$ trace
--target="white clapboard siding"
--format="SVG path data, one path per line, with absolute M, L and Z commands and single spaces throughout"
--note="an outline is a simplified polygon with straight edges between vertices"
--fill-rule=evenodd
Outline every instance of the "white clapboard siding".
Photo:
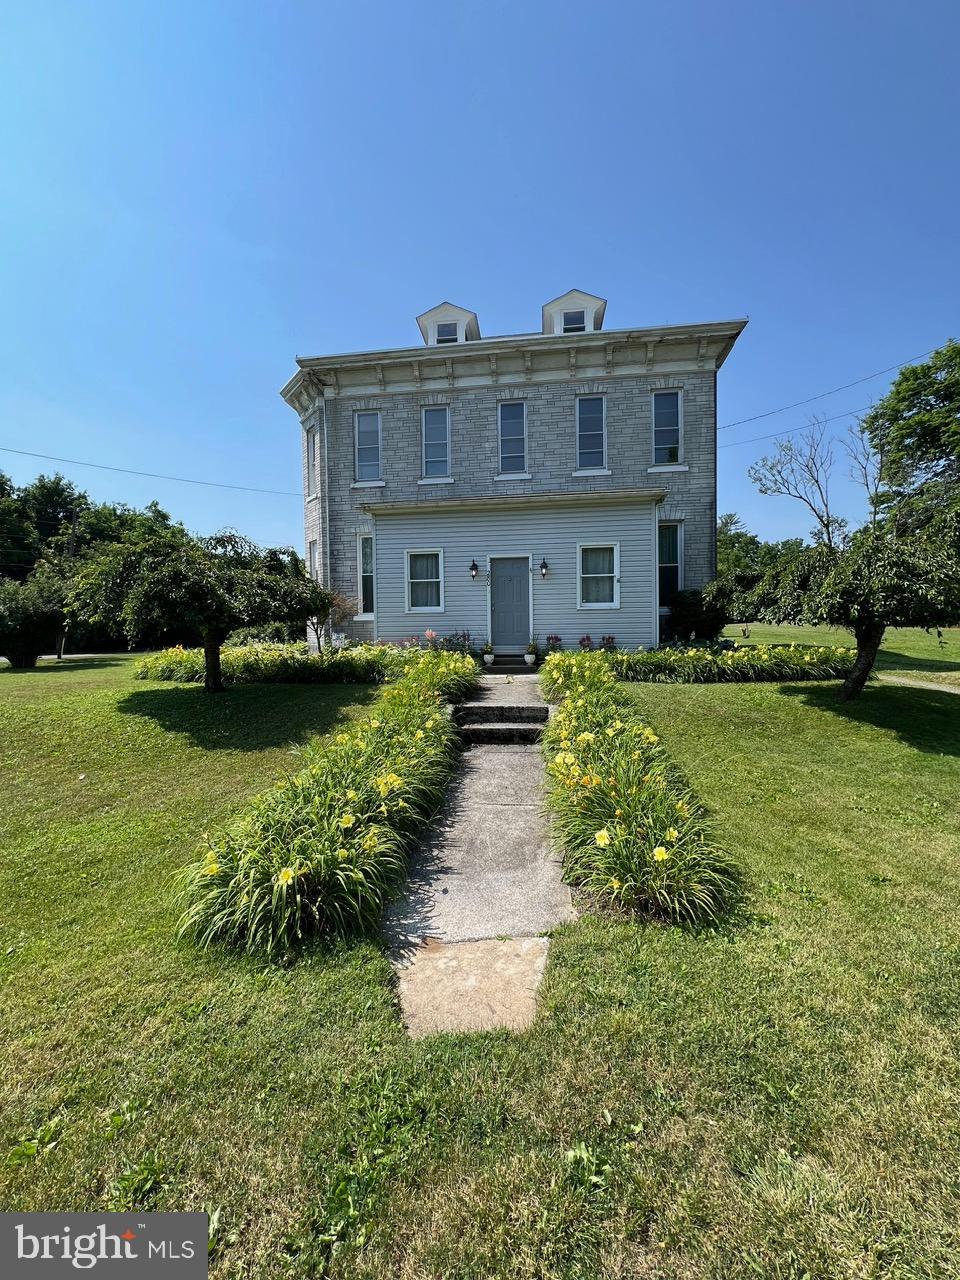
M 440 635 L 466 630 L 481 643 L 488 636 L 488 556 L 531 556 L 532 566 L 533 631 L 543 643 L 547 634 L 559 634 L 566 648 L 576 646 L 581 636 L 589 633 L 597 643 L 602 635 L 613 634 L 621 647 L 632 648 L 657 644 L 656 505 L 651 499 L 624 502 L 515 511 L 441 511 L 375 515 L 376 602 L 375 636 L 384 641 L 397 641 L 431 628 Z M 577 544 L 615 544 L 620 544 L 620 602 L 618 608 L 578 609 Z M 405 554 L 408 550 L 443 550 L 444 612 L 406 612 Z M 472 581 L 469 567 L 475 559 L 480 571 Z M 538 567 L 544 558 L 549 565 L 545 579 Z

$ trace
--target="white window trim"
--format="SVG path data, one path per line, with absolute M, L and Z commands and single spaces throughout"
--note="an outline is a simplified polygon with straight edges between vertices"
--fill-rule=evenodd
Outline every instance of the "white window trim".
M 446 482 L 452 480 L 451 439 L 451 418 L 449 405 L 438 404 L 421 406 L 421 483 L 427 483 Z M 441 476 L 427 476 L 426 469 L 425 415 L 428 410 L 434 411 L 444 409 L 446 416 L 446 449 L 447 471 Z
M 660 528 L 664 526 L 676 526 L 678 531 L 678 591 L 684 590 L 684 521 L 676 519 L 657 521 L 656 566 L 656 584 L 658 611 L 661 615 L 669 614 L 669 607 L 660 601 L 659 590 L 659 572 L 660 568 L 659 537 Z
M 608 468 L 606 402 L 606 394 L 576 395 L 575 420 L 576 446 L 576 469 L 573 475 L 610 474 Z M 580 463 L 579 406 L 583 399 L 600 399 L 602 403 L 602 463 L 600 467 L 582 467 Z
M 382 447 L 382 414 L 380 410 L 355 410 L 354 415 L 354 483 L 352 487 L 373 486 L 379 486 L 385 483 L 382 479 L 383 468 Z M 378 475 L 376 479 L 368 480 L 359 479 L 358 440 L 358 420 L 360 415 L 376 414 L 378 434 Z
M 652 466 L 658 468 L 678 467 L 683 465 L 684 455 L 684 396 L 682 387 L 662 387 L 651 390 L 651 456 Z M 670 394 L 675 392 L 678 397 L 678 463 L 657 463 L 656 454 L 655 398 L 657 394 Z
M 354 617 L 354 621 L 371 621 L 375 619 L 376 613 L 377 586 L 376 581 L 376 549 L 375 534 L 371 532 L 366 533 L 357 532 L 357 586 L 358 590 L 357 599 L 359 610 Z M 363 612 L 363 605 L 362 539 L 368 538 L 372 541 L 373 570 L 372 574 L 373 582 L 373 595 L 374 607 L 372 612 Z
M 529 465 L 529 449 L 528 434 L 527 405 L 525 400 L 508 400 L 497 402 L 498 469 L 497 479 L 531 479 L 528 469 Z M 521 404 L 523 411 L 524 472 L 504 472 L 502 465 L 502 443 L 501 410 L 504 404 Z
M 405 552 L 405 614 L 436 614 L 445 612 L 444 565 L 443 548 L 429 547 L 408 549 Z M 410 560 L 411 555 L 437 555 L 439 559 L 438 564 L 440 595 L 440 602 L 439 607 L 431 606 L 415 607 L 410 604 L 411 595 Z
M 309 539 L 307 543 L 307 563 L 308 575 L 315 581 L 319 580 L 319 539 Z
M 465 334 L 466 324 L 465 320 L 460 319 L 455 321 L 431 321 L 429 325 L 429 345 L 436 346 L 449 346 L 463 344 L 466 340 Z M 456 324 L 457 337 L 455 341 L 451 339 L 440 340 L 438 334 L 439 324 Z
M 317 442 L 318 433 L 316 427 L 309 427 L 306 433 L 306 482 L 305 486 L 307 500 L 317 497 Z
M 612 610 L 620 608 L 620 541 L 610 543 L 606 542 L 592 541 L 577 544 L 577 597 L 576 606 L 578 610 L 594 611 L 599 610 Z M 614 552 L 613 577 L 614 597 L 612 603 L 601 602 L 591 603 L 584 603 L 582 599 L 582 550 L 587 549 L 601 548 L 612 547 Z
M 576 336 L 580 334 L 592 331 L 593 312 L 591 308 L 583 307 L 562 308 L 559 313 L 559 331 L 561 335 Z M 577 312 L 583 315 L 583 329 L 566 329 L 566 316 Z

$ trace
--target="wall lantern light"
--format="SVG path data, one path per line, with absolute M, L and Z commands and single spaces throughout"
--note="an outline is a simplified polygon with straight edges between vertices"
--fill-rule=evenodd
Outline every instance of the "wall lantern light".
M 539 567 L 542 578 L 544 578 L 547 576 L 548 568 L 548 564 L 544 557 L 541 561 Z
M 476 579 L 479 569 L 475 559 L 471 563 L 469 570 L 472 579 Z

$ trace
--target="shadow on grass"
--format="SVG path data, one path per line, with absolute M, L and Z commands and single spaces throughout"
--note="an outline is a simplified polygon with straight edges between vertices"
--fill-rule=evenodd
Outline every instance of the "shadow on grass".
M 840 685 L 809 685 L 787 684 L 779 686 L 779 692 L 787 696 L 802 698 L 807 706 L 831 713 L 849 721 L 866 724 L 896 733 L 901 741 L 923 752 L 946 755 L 960 755 L 960 697 L 954 693 L 900 685 L 875 683 L 868 685 L 859 698 L 850 702 L 841 701 L 838 695 Z
M 943 651 L 944 657 L 919 657 L 884 649 L 878 654 L 877 671 L 948 672 L 960 671 L 960 660 L 954 660 L 952 656 L 957 653 L 956 645 L 947 645 Z
M 152 719 L 167 731 L 187 735 L 194 744 L 208 750 L 256 751 L 299 743 L 316 734 L 327 732 L 336 724 L 346 706 L 367 704 L 380 692 L 377 685 L 301 685 L 267 684 L 234 686 L 221 694 L 209 694 L 197 685 L 175 685 L 132 692 L 118 702 L 117 709 L 124 714 Z
M 131 658 L 124 655 L 110 657 L 70 658 L 69 656 L 59 661 L 54 659 L 42 660 L 34 668 L 13 668 L 4 660 L 0 660 L 0 674 L 7 674 L 23 676 L 37 676 L 59 672 L 98 670 L 120 666 L 129 662 Z

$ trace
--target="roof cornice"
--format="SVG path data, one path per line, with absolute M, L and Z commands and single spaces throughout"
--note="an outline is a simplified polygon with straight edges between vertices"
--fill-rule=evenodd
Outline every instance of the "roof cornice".
M 630 501 L 661 501 L 666 495 L 666 488 L 623 488 L 578 493 L 560 492 L 404 501 L 405 502 L 371 501 L 360 505 L 361 511 L 378 516 L 404 515 L 421 512 L 451 511 L 455 512 L 537 507 L 542 506 L 589 506 Z
M 441 391 L 458 387 L 473 388 L 492 384 L 554 381 L 567 377 L 579 380 L 642 373 L 672 373 L 720 368 L 748 321 L 740 318 L 723 321 L 602 331 L 570 335 L 519 334 L 476 340 L 452 346 L 422 346 L 314 357 L 297 357 L 298 371 L 280 391 L 284 399 L 303 416 L 311 396 L 372 395 L 409 391 Z

